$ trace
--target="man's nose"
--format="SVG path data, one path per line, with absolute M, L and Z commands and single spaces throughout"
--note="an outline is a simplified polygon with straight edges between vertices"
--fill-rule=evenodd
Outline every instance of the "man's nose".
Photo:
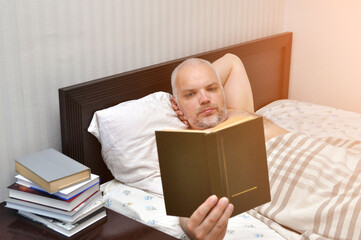
M 201 104 L 205 104 L 210 102 L 210 99 L 207 93 L 203 91 L 201 93 L 200 91 L 199 98 L 199 103 Z

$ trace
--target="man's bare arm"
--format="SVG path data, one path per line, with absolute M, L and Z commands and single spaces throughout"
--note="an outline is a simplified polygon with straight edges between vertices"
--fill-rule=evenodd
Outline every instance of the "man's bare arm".
M 254 113 L 253 96 L 251 87 L 246 71 L 242 62 L 236 55 L 228 53 L 214 62 L 212 63 L 216 69 L 220 77 L 225 93 L 227 108 L 232 109 L 242 110 L 250 113 Z
M 248 77 L 242 61 L 235 55 L 228 53 L 214 62 L 213 63 L 220 76 L 222 84 L 224 88 L 226 100 L 227 107 L 229 110 L 229 118 L 239 115 L 246 115 L 248 114 L 253 115 L 254 111 L 253 96 L 252 91 Z M 267 141 L 273 137 L 287 133 L 288 131 L 280 127 L 268 119 L 264 118 L 264 122 L 265 140 Z

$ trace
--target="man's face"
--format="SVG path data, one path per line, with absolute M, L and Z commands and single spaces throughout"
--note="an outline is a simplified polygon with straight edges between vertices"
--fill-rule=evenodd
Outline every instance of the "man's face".
M 204 63 L 200 63 L 195 65 L 190 65 L 182 67 L 179 71 L 175 82 L 175 86 L 177 89 L 177 102 L 180 109 L 182 110 L 192 129 L 205 129 L 213 127 L 224 121 L 227 117 L 227 111 L 225 103 L 224 93 L 216 74 L 211 67 Z

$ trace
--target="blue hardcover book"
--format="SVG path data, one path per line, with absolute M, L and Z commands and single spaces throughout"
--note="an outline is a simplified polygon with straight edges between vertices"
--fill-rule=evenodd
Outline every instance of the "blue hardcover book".
M 90 179 L 71 186 L 54 193 L 52 195 L 57 197 L 61 199 L 68 200 L 80 194 L 95 185 L 99 183 L 100 183 L 100 179 L 98 175 L 92 174 Z M 31 181 L 20 174 L 19 174 L 15 176 L 16 180 L 16 184 L 17 183 L 21 185 L 35 189 L 40 191 L 47 192 L 47 191 Z

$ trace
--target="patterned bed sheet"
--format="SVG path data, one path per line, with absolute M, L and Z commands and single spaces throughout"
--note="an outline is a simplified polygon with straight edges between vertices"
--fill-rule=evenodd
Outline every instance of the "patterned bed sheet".
M 178 217 L 168 216 L 167 217 L 163 198 L 154 194 L 123 184 L 116 180 L 112 180 L 100 186 L 104 193 L 104 201 L 106 207 L 147 225 L 180 239 L 188 239 L 180 227 Z M 256 239 L 260 238 L 264 239 L 275 240 L 284 239 L 278 233 L 256 218 L 247 213 L 243 213 L 234 217 L 229 220 L 228 227 L 225 239 Z
M 261 115 L 271 120 L 278 125 L 292 132 L 299 132 L 315 138 L 323 138 L 330 137 L 354 140 L 358 140 L 361 141 L 361 113 L 357 113 L 320 105 L 299 101 L 286 99 L 273 102 L 262 108 L 257 111 L 256 114 Z
M 361 114 L 346 111 L 329 107 L 292 100 L 279 100 L 264 107 L 255 113 L 266 117 L 282 127 L 292 132 L 298 132 L 311 137 L 321 139 L 332 138 L 337 139 L 337 138 L 361 141 Z M 164 205 L 164 201 L 162 197 L 136 188 L 125 185 L 116 180 L 112 180 L 102 185 L 101 188 L 104 192 L 104 200 L 107 207 L 129 217 L 159 230 L 180 239 L 188 239 L 180 227 L 177 217 L 167 216 Z M 269 220 L 265 221 L 258 213 L 250 211 L 246 213 L 241 214 L 230 219 L 225 239 L 267 239 L 271 240 L 276 239 L 286 239 L 277 232 L 282 232 L 282 227 L 274 223 L 269 225 Z M 290 237 L 283 233 L 284 236 Z

